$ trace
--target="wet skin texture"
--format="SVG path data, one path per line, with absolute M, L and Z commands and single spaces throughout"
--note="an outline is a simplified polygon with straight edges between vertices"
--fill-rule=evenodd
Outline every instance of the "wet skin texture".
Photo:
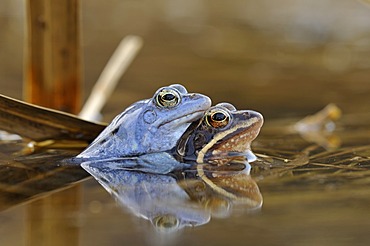
M 164 174 L 173 171 L 188 168 L 197 163 L 205 163 L 221 165 L 229 162 L 234 159 L 242 159 L 252 163 L 256 158 L 250 148 L 250 144 L 257 136 L 263 123 L 263 116 L 257 112 L 249 110 L 236 110 L 234 106 L 228 103 L 221 103 L 208 109 L 199 120 L 193 122 L 179 140 L 176 146 L 171 150 L 162 152 L 148 153 L 140 156 L 128 162 L 125 158 L 119 158 L 115 157 L 100 160 L 101 165 L 111 165 L 122 166 L 132 170 L 138 170 L 146 172 Z M 245 167 L 243 163 L 242 167 Z
M 181 158 L 183 162 L 188 162 L 195 161 L 198 163 L 210 162 L 216 155 L 220 158 L 235 155 L 245 155 L 249 163 L 256 159 L 255 155 L 251 152 L 250 144 L 256 138 L 263 124 L 263 116 L 258 112 L 250 110 L 237 110 L 232 104 L 226 103 L 220 103 L 206 111 L 204 115 L 200 120 L 193 122 L 178 142 L 176 149 L 177 156 Z
M 115 118 L 93 142 L 81 153 L 75 159 L 99 159 L 119 157 L 134 156 L 151 153 L 166 151 L 174 148 L 178 140 L 192 122 L 198 120 L 211 105 L 211 101 L 208 97 L 201 94 L 187 92 L 186 88 L 181 85 L 176 84 L 161 88 L 157 91 L 151 99 L 139 101 L 133 104 Z

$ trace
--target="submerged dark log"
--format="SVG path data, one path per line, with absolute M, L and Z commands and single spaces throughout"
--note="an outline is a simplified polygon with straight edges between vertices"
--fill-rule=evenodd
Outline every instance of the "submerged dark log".
M 59 140 L 80 140 L 90 142 L 104 129 L 106 125 L 101 123 L 96 123 L 83 120 L 71 114 L 66 113 L 37 106 L 4 96 L 5 95 L 0 95 L 0 130 L 4 130 L 13 133 L 38 141 L 50 139 Z

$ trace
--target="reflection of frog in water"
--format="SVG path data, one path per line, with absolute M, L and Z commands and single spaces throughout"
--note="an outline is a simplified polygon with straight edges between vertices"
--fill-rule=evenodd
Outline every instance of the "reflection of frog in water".
M 222 171 L 216 170 L 203 172 L 203 176 L 199 177 L 196 172 L 200 173 L 203 168 L 174 172 L 169 175 L 160 174 L 158 166 L 162 166 L 161 161 L 167 161 L 171 164 L 176 162 L 174 158 L 170 158 L 168 153 L 158 153 L 132 158 L 122 158 L 118 161 L 108 160 L 83 162 L 82 167 L 95 177 L 104 188 L 116 198 L 118 202 L 128 208 L 136 215 L 150 220 L 157 229 L 164 231 L 176 231 L 186 226 L 195 226 L 207 223 L 215 211 L 226 204 L 228 213 L 233 203 L 240 203 L 248 209 L 260 208 L 262 202 L 262 197 L 256 184 L 249 174 L 249 168 L 229 172 L 226 167 Z M 203 119 L 193 125 L 178 143 L 177 148 L 184 160 L 195 159 L 204 163 L 216 154 L 227 158 L 228 150 L 243 156 L 247 153 L 247 158 L 253 157 L 250 151 L 250 143 L 257 135 L 262 124 L 262 116 L 255 111 L 236 111 L 232 105 L 224 103 L 210 108 L 204 115 Z M 137 171 L 129 171 L 133 165 L 136 169 L 137 163 L 142 164 L 143 157 L 148 164 L 144 169 L 155 173 L 144 173 L 139 167 Z M 200 142 L 196 137 L 203 133 L 206 141 Z M 212 159 L 212 164 L 215 164 L 216 159 Z M 224 168 L 226 163 L 222 162 Z
M 210 99 L 202 94 L 190 93 L 181 85 L 173 85 L 161 88 L 154 94 L 153 98 L 136 102 L 115 118 L 109 126 L 81 153 L 76 157 L 84 159 L 100 159 L 116 157 L 133 156 L 144 154 L 169 150 L 175 146 L 177 141 L 185 131 L 191 122 L 200 118 L 203 114 L 211 105 Z
M 122 166 L 118 166 L 114 163 L 88 162 L 84 162 L 81 166 L 88 172 L 116 199 L 118 203 L 129 209 L 134 215 L 151 221 L 157 229 L 167 231 L 175 231 L 186 226 L 197 226 L 207 223 L 210 219 L 210 214 L 197 204 L 191 201 L 186 193 L 177 183 L 176 179 L 170 175 L 165 175 L 148 173 L 137 171 L 128 171 L 121 167 L 125 165 L 121 159 Z M 130 165 L 130 160 L 126 158 L 127 165 Z

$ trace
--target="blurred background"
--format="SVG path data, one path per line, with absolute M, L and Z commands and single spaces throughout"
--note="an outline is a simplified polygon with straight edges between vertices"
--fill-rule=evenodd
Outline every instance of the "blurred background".
M 228 101 L 240 108 L 249 108 L 259 110 L 268 118 L 284 117 L 294 115 L 305 115 L 316 111 L 331 102 L 337 103 L 345 112 L 361 112 L 368 109 L 370 86 L 370 1 L 322 0 L 262 0 L 258 1 L 242 0 L 227 1 L 215 0 L 112 0 L 102 1 L 81 1 L 84 92 L 85 99 L 106 63 L 122 38 L 130 34 L 138 35 L 144 38 L 144 46 L 126 73 L 103 111 L 105 122 L 136 100 L 151 97 L 155 90 L 161 86 L 173 83 L 182 83 L 191 91 L 201 92 L 210 96 L 214 102 Z M 23 60 L 23 52 L 25 35 L 25 13 L 24 0 L 2 0 L 0 4 L 0 77 L 1 93 L 16 98 L 22 98 Z
M 104 121 L 109 121 L 129 105 L 138 100 L 151 97 L 159 87 L 174 83 L 181 83 L 191 91 L 204 93 L 211 97 L 214 103 L 228 101 L 243 109 L 254 109 L 262 112 L 266 120 L 296 116 L 300 117 L 316 112 L 329 103 L 335 103 L 347 114 L 369 112 L 370 74 L 370 0 L 261 0 L 257 1 L 245 0 L 222 1 L 216 0 L 81 0 L 81 15 L 84 87 L 82 98 L 86 99 L 105 65 L 123 37 L 131 34 L 143 37 L 144 45 L 103 110 Z M 301 245 L 352 245 L 356 242 L 368 242 L 368 220 L 363 214 L 368 214 L 369 194 L 366 176 L 362 179 L 354 176 L 353 180 L 358 180 L 357 187 L 351 183 L 343 190 L 323 186 L 327 193 L 314 186 L 311 193 L 297 189 L 294 183 L 289 189 L 274 193 L 274 186 L 283 187 L 280 178 L 272 179 L 271 184 L 259 182 L 265 201 L 262 216 L 247 215 L 228 220 L 215 220 L 207 226 L 184 233 L 181 242 L 185 245 L 203 245 L 213 241 L 222 245 L 234 241 L 235 245 L 247 242 L 261 242 L 261 234 L 268 245 L 284 244 L 288 241 Z M 113 200 L 95 181 L 91 179 L 84 183 L 83 192 L 64 195 L 63 191 L 53 194 L 53 203 L 43 203 L 45 199 L 35 200 L 30 207 L 20 205 L 0 215 L 0 225 L 1 245 L 26 245 L 27 240 L 38 243 L 48 234 L 50 241 L 63 244 L 65 238 L 75 238 L 76 245 L 109 245 L 135 244 L 145 241 L 153 243 L 150 236 L 146 236 L 148 225 L 130 216 L 115 204 Z M 0 93 L 21 99 L 24 74 L 25 20 L 25 0 L 0 0 Z M 367 128 L 354 137 L 363 137 L 368 145 Z M 68 202 L 57 200 L 64 196 L 74 201 Z M 320 188 L 324 179 L 318 177 L 317 183 Z M 368 162 L 369 152 L 363 154 Z M 79 208 L 72 207 L 81 200 Z M 352 199 L 356 191 L 359 199 Z M 242 233 L 234 228 L 245 228 Z M 60 231 L 60 223 L 66 226 Z M 354 117 L 356 122 L 363 119 Z

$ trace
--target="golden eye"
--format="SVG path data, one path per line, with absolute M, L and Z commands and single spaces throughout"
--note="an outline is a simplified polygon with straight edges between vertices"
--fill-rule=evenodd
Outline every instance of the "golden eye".
M 156 98 L 156 102 L 158 106 L 165 107 L 172 107 L 177 106 L 180 101 L 180 96 L 175 90 L 169 89 L 163 89 L 157 94 Z
M 220 128 L 224 127 L 228 124 L 230 120 L 230 116 L 229 113 L 223 110 L 213 110 L 215 111 L 211 111 L 206 114 L 206 120 L 207 124 L 215 128 Z

